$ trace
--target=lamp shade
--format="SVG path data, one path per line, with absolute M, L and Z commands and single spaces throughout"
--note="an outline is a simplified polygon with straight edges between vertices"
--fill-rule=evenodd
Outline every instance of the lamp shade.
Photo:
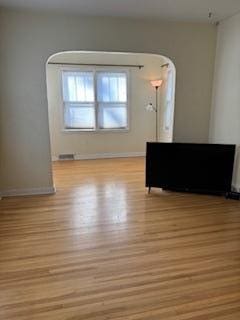
M 164 80 L 158 79 L 160 80 L 154 80 L 150 81 L 152 86 L 156 88 L 160 87 L 162 85 L 163 81 Z

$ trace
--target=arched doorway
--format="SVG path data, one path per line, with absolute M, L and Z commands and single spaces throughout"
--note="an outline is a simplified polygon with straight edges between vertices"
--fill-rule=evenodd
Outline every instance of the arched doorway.
M 145 156 L 145 142 L 155 140 L 155 112 L 147 112 L 146 106 L 150 104 L 155 105 L 155 90 L 151 85 L 151 80 L 162 79 L 162 83 L 158 98 L 158 130 L 157 135 L 158 141 L 169 142 L 173 141 L 174 119 L 175 85 L 176 72 L 175 67 L 171 60 L 163 56 L 154 54 L 84 51 L 73 51 L 69 52 L 62 52 L 52 55 L 47 61 L 47 83 L 50 133 L 52 160 L 67 159 L 88 159 Z M 117 90 L 126 90 L 126 101 L 111 101 L 110 92 L 105 92 L 105 98 L 98 98 L 102 94 L 98 92 L 104 87 L 104 82 L 108 81 L 108 85 L 114 97 Z M 109 81 L 118 82 L 125 81 L 126 89 L 114 87 Z M 85 92 L 77 98 L 80 88 Z M 72 92 L 66 94 L 66 88 Z

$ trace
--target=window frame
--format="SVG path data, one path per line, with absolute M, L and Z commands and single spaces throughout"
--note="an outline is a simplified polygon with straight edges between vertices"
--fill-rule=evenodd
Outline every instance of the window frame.
M 118 67 L 116 70 L 116 67 L 93 67 L 91 68 L 87 66 L 85 67 L 78 67 L 72 66 L 64 67 L 63 65 L 60 69 L 61 102 L 62 107 L 61 114 L 62 132 L 69 133 L 85 132 L 94 133 L 102 133 L 107 132 L 105 133 L 112 132 L 110 133 L 117 132 L 119 133 L 124 132 L 130 132 L 130 70 L 123 67 Z M 64 99 L 64 95 L 63 82 L 64 72 L 92 72 L 94 80 L 94 103 L 93 101 L 95 116 L 95 129 L 87 128 L 67 128 L 65 125 L 65 104 L 67 103 Z M 116 102 L 122 104 L 126 104 L 127 114 L 127 126 L 124 128 L 99 128 L 99 104 L 102 103 L 98 101 L 97 94 L 97 74 L 102 72 L 111 73 L 125 73 L 127 82 L 127 99 L 126 103 Z M 74 104 L 79 104 L 79 102 L 68 102 Z M 117 103 L 115 102 L 111 102 L 112 104 Z

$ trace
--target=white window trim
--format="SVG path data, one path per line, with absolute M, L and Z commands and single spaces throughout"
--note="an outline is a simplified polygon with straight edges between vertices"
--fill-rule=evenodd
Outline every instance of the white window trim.
M 59 78 L 60 76 L 61 96 L 60 94 L 61 102 L 61 114 L 62 132 L 67 133 L 122 133 L 130 131 L 130 76 L 130 69 L 123 68 L 119 67 L 116 70 L 116 67 L 95 67 L 91 68 L 87 67 L 73 67 L 75 66 L 65 68 L 64 66 L 59 68 L 60 73 Z M 94 86 L 95 100 L 93 103 L 95 106 L 95 117 L 96 127 L 95 129 L 73 128 L 66 128 L 64 119 L 65 105 L 63 89 L 63 72 L 94 72 Z M 97 72 L 122 72 L 126 73 L 127 83 L 127 100 L 126 104 L 127 112 L 127 126 L 124 128 L 115 128 L 117 129 L 111 128 L 104 129 L 99 128 L 98 123 L 98 112 L 97 89 L 96 91 L 97 85 L 97 78 L 96 76 Z

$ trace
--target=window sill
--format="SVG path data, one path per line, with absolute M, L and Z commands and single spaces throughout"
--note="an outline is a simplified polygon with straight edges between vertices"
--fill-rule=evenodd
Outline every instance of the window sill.
M 130 131 L 129 128 L 125 128 L 127 129 L 62 129 L 62 132 L 65 133 L 98 133 L 96 134 L 103 133 L 126 133 Z

